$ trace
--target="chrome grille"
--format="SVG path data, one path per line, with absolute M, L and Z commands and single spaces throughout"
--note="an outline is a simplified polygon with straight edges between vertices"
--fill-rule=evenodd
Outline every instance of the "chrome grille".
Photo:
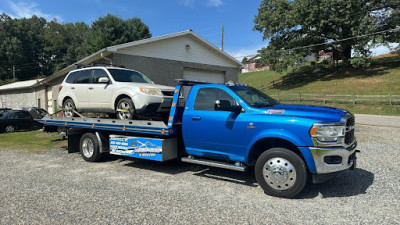
M 346 144 L 348 145 L 354 142 L 355 138 L 355 117 L 352 115 L 350 115 L 347 119 L 346 126 L 345 143 Z

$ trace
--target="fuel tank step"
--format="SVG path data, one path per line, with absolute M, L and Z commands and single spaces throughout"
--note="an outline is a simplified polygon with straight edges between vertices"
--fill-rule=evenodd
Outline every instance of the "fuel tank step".
M 203 165 L 208 166 L 222 168 L 232 170 L 239 171 L 243 172 L 247 170 L 247 167 L 241 163 L 239 162 L 234 163 L 236 164 L 231 164 L 223 162 L 216 161 L 205 159 L 200 159 L 189 156 L 190 157 L 185 157 L 181 158 L 182 162 L 190 163 L 195 164 Z

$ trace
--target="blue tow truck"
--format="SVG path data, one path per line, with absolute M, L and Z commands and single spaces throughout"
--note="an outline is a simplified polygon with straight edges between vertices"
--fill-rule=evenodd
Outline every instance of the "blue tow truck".
M 47 126 L 63 127 L 68 130 L 68 152 L 80 152 L 84 160 L 91 162 L 99 161 L 104 153 L 160 161 L 160 162 L 177 159 L 187 163 L 192 163 L 240 171 L 245 171 L 250 168 L 254 169 L 256 179 L 266 194 L 279 197 L 290 198 L 295 196 L 303 190 L 307 180 L 312 178 L 313 182 L 321 182 L 331 177 L 334 173 L 349 169 L 354 169 L 356 165 L 357 143 L 354 133 L 355 123 L 354 115 L 345 110 L 335 108 L 299 105 L 283 105 L 255 88 L 246 85 L 229 83 L 222 84 L 183 80 L 177 80 L 178 84 L 175 90 L 168 119 L 163 120 L 118 120 L 114 119 L 77 117 L 70 118 L 50 116 L 38 120 Z

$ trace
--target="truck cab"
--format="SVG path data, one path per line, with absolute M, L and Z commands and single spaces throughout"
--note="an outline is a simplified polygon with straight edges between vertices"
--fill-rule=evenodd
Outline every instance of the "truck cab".
M 297 194 L 296 186 L 304 187 L 307 175 L 313 175 L 315 179 L 323 175 L 329 175 L 355 166 L 357 140 L 354 135 L 354 115 L 345 110 L 327 107 L 296 105 L 283 105 L 255 88 L 246 85 L 234 84 L 198 84 L 192 86 L 185 105 L 182 118 L 182 136 L 186 151 L 189 156 L 188 161 L 198 158 L 203 159 L 216 159 L 240 165 L 255 166 L 256 176 L 258 182 L 268 194 L 277 196 Z

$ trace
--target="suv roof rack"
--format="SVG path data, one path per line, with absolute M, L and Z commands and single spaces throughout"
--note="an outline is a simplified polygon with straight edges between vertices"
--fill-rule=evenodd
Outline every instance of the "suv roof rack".
M 125 68 L 125 66 L 120 64 L 119 65 L 115 64 L 110 64 L 95 62 L 94 62 L 90 64 L 75 64 L 77 67 L 77 69 L 92 67 L 99 66 L 107 66 L 114 67 Z

